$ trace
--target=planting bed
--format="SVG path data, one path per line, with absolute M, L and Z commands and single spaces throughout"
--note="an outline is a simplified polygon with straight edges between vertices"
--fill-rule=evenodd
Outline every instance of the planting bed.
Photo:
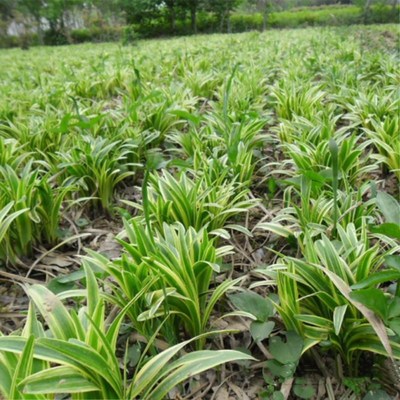
M 400 388 L 400 216 L 399 193 L 400 165 L 400 116 L 398 52 L 398 25 L 364 26 L 189 37 L 167 40 L 139 41 L 133 46 L 105 44 L 0 51 L 0 397 L 7 399 L 330 399 L 398 399 Z

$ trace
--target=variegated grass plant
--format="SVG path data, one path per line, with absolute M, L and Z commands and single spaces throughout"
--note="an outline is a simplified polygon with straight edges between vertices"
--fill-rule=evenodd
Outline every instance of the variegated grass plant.
M 78 192 L 80 196 L 93 198 L 93 204 L 110 213 L 112 206 L 116 188 L 119 183 L 134 175 L 137 168 L 140 165 L 136 162 L 129 162 L 130 159 L 135 159 L 136 146 L 132 140 L 120 141 L 112 141 L 105 138 L 87 136 L 78 140 L 70 151 L 62 154 L 63 161 L 58 165 L 63 172 L 64 179 L 63 186 L 74 185 L 80 187 Z
M 216 248 L 215 243 L 216 238 L 211 238 L 205 228 L 196 231 L 193 227 L 186 228 L 180 223 L 169 225 L 164 223 L 161 230 L 150 231 L 140 222 L 133 220 L 125 223 L 125 239 L 119 239 L 125 251 L 119 260 L 110 261 L 100 254 L 89 251 L 90 258 L 85 259 L 87 263 L 96 265 L 113 278 L 109 283 L 112 289 L 109 300 L 124 308 L 145 286 L 148 290 L 128 308 L 127 313 L 136 329 L 147 337 L 151 336 L 162 320 L 167 319 L 160 332 L 170 341 L 178 342 L 181 332 L 192 338 L 208 331 L 212 312 L 218 300 L 239 281 L 226 279 L 223 283 L 211 286 L 214 274 L 219 272 L 222 257 L 230 253 L 231 246 Z M 204 341 L 200 339 L 197 343 L 198 348 L 203 347 Z
M 183 171 L 176 178 L 164 169 L 161 175 L 153 174 L 149 178 L 148 199 L 148 204 L 151 220 L 155 222 L 155 226 L 160 230 L 164 223 L 170 224 L 178 221 L 186 228 L 192 227 L 198 231 L 205 227 L 209 232 L 224 228 L 230 221 L 229 227 L 235 228 L 233 217 L 246 212 L 255 205 L 255 201 L 248 198 L 249 190 L 243 185 L 235 180 L 229 181 L 227 177 L 228 172 L 225 168 L 218 177 L 209 176 L 208 171 L 204 171 L 203 175 L 199 170 L 198 175 Z
M 350 375 L 357 375 L 361 356 L 364 351 L 381 354 L 393 358 L 400 359 L 400 332 L 398 328 L 400 313 L 397 296 L 382 290 L 381 285 L 387 282 L 400 277 L 399 271 L 389 266 L 384 267 L 386 258 L 399 251 L 400 247 L 386 237 L 372 246 L 368 237 L 368 230 L 365 222 L 358 231 L 351 222 L 345 229 L 337 225 L 338 238 L 334 242 L 322 233 L 320 239 L 314 239 L 306 231 L 301 246 L 302 258 L 282 257 L 279 263 L 269 267 L 261 272 L 275 279 L 278 288 L 279 304 L 275 304 L 287 329 L 295 331 L 305 339 L 306 349 L 318 345 L 324 350 L 331 350 L 340 354 L 341 360 L 348 366 Z
M 53 247 L 59 240 L 59 231 L 63 203 L 69 192 L 74 190 L 74 186 L 56 186 L 54 180 L 46 171 L 39 169 L 33 164 L 33 160 L 29 160 L 24 167 L 16 171 L 10 165 L 0 166 L 0 176 L 2 180 L 0 184 L 0 206 L 12 212 L 14 216 L 13 221 L 6 225 L 8 230 L 4 234 L 4 240 L 0 254 L 0 260 L 14 264 L 18 263 L 21 257 L 33 255 L 33 246 L 40 243 Z M 11 210 L 7 207 L 12 204 Z
M 140 292 L 123 308 L 113 321 L 106 320 L 106 306 L 103 295 L 99 289 L 94 274 L 86 264 L 86 290 L 66 292 L 58 296 L 43 286 L 36 285 L 26 288 L 31 300 L 26 326 L 20 335 L 0 336 L 0 393 L 11 399 L 49 399 L 58 394 L 69 394 L 71 398 L 78 400 L 99 398 L 106 399 L 164 399 L 170 390 L 183 381 L 190 375 L 197 374 L 226 362 L 249 359 L 253 358 L 241 352 L 232 350 L 213 351 L 209 350 L 197 351 L 180 357 L 180 350 L 196 338 L 185 341 L 169 348 L 150 358 L 146 358 L 147 346 L 143 351 L 137 364 L 132 371 L 128 366 L 127 355 L 129 342 L 126 343 L 122 366 L 117 356 L 118 335 L 125 315 L 129 308 L 141 296 Z M 63 305 L 62 299 L 85 297 L 88 303 L 76 312 Z M 45 331 L 35 314 L 37 308 L 49 328 L 49 332 Z M 142 293 L 147 288 L 143 286 Z

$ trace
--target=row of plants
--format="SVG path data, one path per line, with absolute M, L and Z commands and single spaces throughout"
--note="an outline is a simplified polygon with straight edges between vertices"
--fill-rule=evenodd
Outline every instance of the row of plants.
M 287 31 L 286 35 L 250 33 L 240 36 L 218 36 L 146 43 L 128 51 L 114 45 L 82 46 L 60 59 L 63 49 L 37 49 L 29 61 L 23 53 L 16 58 L 14 52 L 1 53 L 4 68 L 1 72 L 3 97 L 0 109 L 0 260 L 3 269 L 24 273 L 26 266 L 37 279 L 43 273 L 34 269 L 39 247 L 69 246 L 76 238 L 64 227 L 67 220 L 82 232 L 74 215 L 84 215 L 88 222 L 97 217 L 124 221 L 115 240 L 121 245 L 120 256 L 112 259 L 87 247 L 80 269 L 54 279 L 52 284 L 24 286 L 30 303 L 23 329 L 0 337 L 0 390 L 6 398 L 54 398 L 54 394 L 68 394 L 73 398 L 161 399 L 190 377 L 226 362 L 241 361 L 232 370 L 244 372 L 257 357 L 265 384 L 259 398 L 284 399 L 281 389 L 293 378 L 293 397 L 312 398 L 316 393 L 315 384 L 297 368 L 311 363 L 326 379 L 327 398 L 334 399 L 331 377 L 349 387 L 352 395 L 394 391 L 400 358 L 399 253 L 400 228 L 398 194 L 400 149 L 397 139 L 399 123 L 396 58 L 390 43 L 382 42 L 382 27 L 356 29 L 320 30 L 316 40 L 315 30 Z M 390 386 L 376 380 L 363 367 L 377 368 L 388 360 L 395 379 Z M 230 327 L 231 322 L 245 320 L 251 341 Z M 237 335 L 242 345 L 229 347 L 225 338 Z M 354 386 L 357 377 L 365 377 L 365 387 Z M 221 321 L 228 321 L 226 330 L 220 331 Z M 366 43 L 363 35 L 379 38 Z M 76 58 L 85 51 L 86 60 Z M 330 374 L 324 364 L 333 365 Z

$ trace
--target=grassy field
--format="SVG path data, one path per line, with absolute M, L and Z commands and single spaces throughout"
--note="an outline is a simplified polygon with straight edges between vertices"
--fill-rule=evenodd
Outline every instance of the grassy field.
M 142 41 L 133 46 L 106 44 L 0 51 L 0 384 L 0 393 L 7 399 L 53 399 L 69 392 L 71 399 L 344 399 L 389 399 L 398 394 L 400 347 L 400 220 L 399 190 L 400 164 L 398 25 L 318 28 Z

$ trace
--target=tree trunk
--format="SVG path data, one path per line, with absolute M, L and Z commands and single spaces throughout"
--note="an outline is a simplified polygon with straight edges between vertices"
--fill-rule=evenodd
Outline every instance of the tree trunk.
M 266 29 L 267 22 L 267 18 L 268 16 L 266 12 L 264 12 L 263 15 L 262 27 L 262 31 L 263 33 Z
M 364 23 L 368 23 L 369 17 L 370 12 L 371 0 L 366 0 L 365 6 L 364 9 Z
M 191 16 L 191 26 L 192 32 L 193 34 L 197 34 L 197 6 L 195 5 L 193 5 L 190 10 Z
M 365 10 L 368 10 L 369 9 L 371 4 L 371 0 L 367 0 L 365 6 Z
M 172 7 L 170 13 L 170 20 L 171 30 L 174 34 L 176 30 L 176 11 L 174 7 Z
M 175 1 L 173 0 L 168 1 L 170 2 L 166 2 L 168 8 L 168 12 L 169 18 L 170 28 L 171 32 L 175 33 L 176 29 L 176 16 Z
M 51 33 L 54 34 L 58 31 L 57 27 L 58 23 L 53 20 L 49 20 L 50 30 Z
M 266 30 L 268 14 L 267 6 L 268 6 L 267 0 L 258 0 L 257 5 L 257 11 L 261 13 L 263 18 L 262 25 L 262 32 L 264 32 Z
M 59 31 L 64 33 L 65 28 L 64 13 L 65 12 L 62 12 L 60 17 L 59 24 Z
M 41 20 L 40 16 L 35 16 L 37 28 L 38 43 L 39 45 L 43 45 L 44 44 L 43 39 L 43 32 L 41 28 Z

